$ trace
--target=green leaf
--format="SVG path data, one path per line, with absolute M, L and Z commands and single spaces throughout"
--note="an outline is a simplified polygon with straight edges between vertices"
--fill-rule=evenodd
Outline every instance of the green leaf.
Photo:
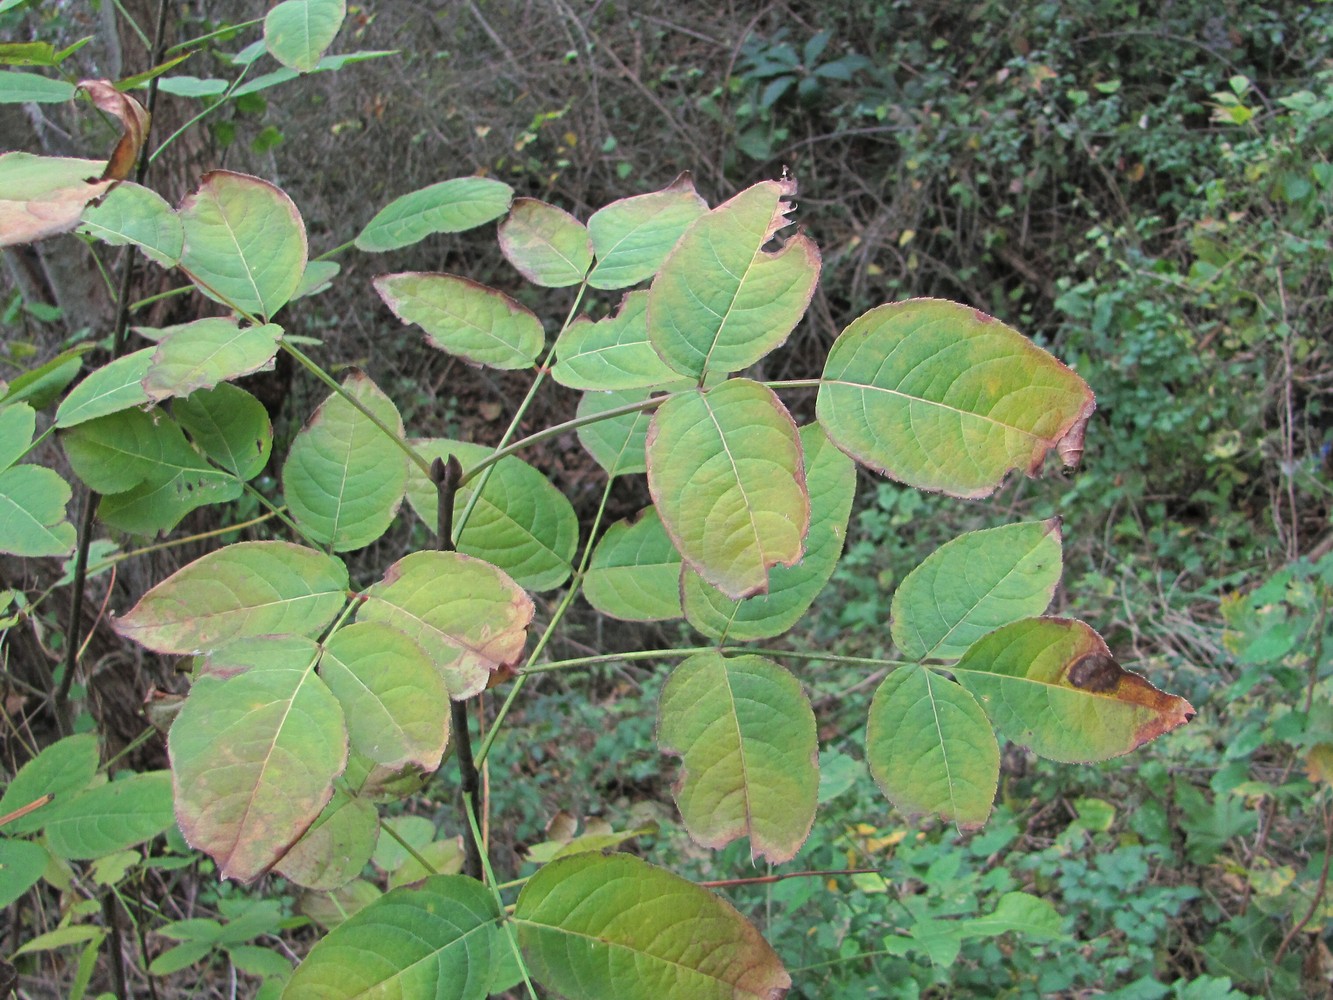
M 556 345 L 557 361 L 551 371 L 552 378 L 566 387 L 583 390 L 619 390 L 654 387 L 678 381 L 678 374 L 665 365 L 648 341 L 646 313 L 648 294 L 645 290 L 627 294 L 616 314 L 596 322 L 581 317 L 564 331 Z
M 581 444 L 610 476 L 629 475 L 646 472 L 646 441 L 652 413 L 646 408 L 617 416 L 605 418 L 578 427 L 576 433 Z M 612 410 L 646 400 L 654 392 L 640 389 L 615 392 L 588 392 L 581 397 L 577 410 L 578 419 L 592 418 Z
M 1002 895 L 994 911 L 989 915 L 970 919 L 964 922 L 965 933 L 969 936 L 986 937 L 1015 932 L 1031 938 L 1052 940 L 1065 937 L 1062 928 L 1062 918 L 1050 901 L 1024 892 L 1014 891 Z
M 36 424 L 36 411 L 24 402 L 0 407 L 0 471 L 7 469 L 24 456 L 32 442 Z
M 383 580 L 366 590 L 357 620 L 384 622 L 411 636 L 420 644 L 442 675 L 452 699 L 468 698 L 484 689 L 492 672 L 515 664 L 523 651 L 527 627 L 535 611 L 532 601 L 505 573 L 487 563 L 456 552 L 422 551 L 408 555 L 391 566 Z
M 217 97 L 226 93 L 229 87 L 229 82 L 223 79 L 213 78 L 202 79 L 191 75 L 176 75 L 160 78 L 158 84 L 159 92 L 175 96 L 189 98 Z
M 84 789 L 95 777 L 99 763 L 97 739 L 94 734 L 78 734 L 57 741 L 21 767 L 0 798 L 0 816 L 4 816 L 28 806 L 49 794 L 55 797 L 53 801 L 9 822 L 0 829 L 6 834 L 22 835 L 40 830 L 54 805 Z
M 414 857 L 409 857 L 389 875 L 388 884 L 389 890 L 416 882 L 433 875 L 443 875 L 460 874 L 464 863 L 464 852 L 461 835 L 429 842 L 417 850 L 425 866 Z
M 171 948 L 157 956 L 149 965 L 148 970 L 152 975 L 165 976 L 182 970 L 196 964 L 209 955 L 215 946 L 209 941 L 189 941 Z
M 266 466 L 271 450 L 273 434 L 267 411 L 255 397 L 230 383 L 222 383 L 211 389 L 195 391 L 188 398 L 176 400 L 171 407 L 173 415 L 195 445 L 211 461 L 244 482 L 258 475 Z
M 781 248 L 769 253 L 764 248 L 787 224 L 795 183 L 786 180 L 757 183 L 694 222 L 667 258 L 649 290 L 649 336 L 664 362 L 683 374 L 695 378 L 707 372 L 732 372 L 744 369 L 784 342 L 807 308 L 820 272 L 820 257 L 816 245 L 802 233 L 789 238 Z
M 659 621 L 679 618 L 682 613 L 679 583 L 682 563 L 680 555 L 668 536 L 655 508 L 650 506 L 633 519 L 618 521 L 609 527 L 595 548 L 583 583 L 582 594 L 595 609 L 612 617 L 629 621 Z
M 496 565 L 524 588 L 540 591 L 556 588 L 569 577 L 578 541 L 579 523 L 570 501 L 540 472 L 514 456 L 508 456 L 496 463 L 464 528 L 455 538 L 457 550 Z M 493 450 L 473 443 L 441 439 L 412 440 L 413 447 L 426 458 L 456 456 L 467 470 L 489 457 Z M 433 531 L 437 523 L 437 487 L 415 466 L 410 467 L 406 496 L 417 514 Z M 460 488 L 456 496 L 456 512 L 466 510 L 481 476 Z
M 550 863 L 533 875 L 520 894 L 514 914 L 521 946 L 534 978 L 553 990 L 581 1000 L 770 1000 L 783 996 L 792 983 L 776 955 L 751 924 L 728 903 L 704 889 L 630 855 L 582 853 Z M 700 947 L 699 927 L 708 927 L 707 947 Z
M 770 659 L 752 655 L 727 658 L 714 651 L 690 657 L 675 669 L 661 692 L 658 735 L 661 751 L 682 756 L 681 774 L 673 790 L 682 817 L 692 837 L 706 847 L 717 849 L 742 836 L 749 836 L 753 860 L 763 856 L 776 865 L 793 858 L 808 834 L 815 815 L 819 782 L 816 728 L 812 709 L 797 679 Z
M 31 73 L 0 70 L 0 104 L 37 103 L 62 103 L 73 99 L 76 91 L 75 86 L 66 81 Z
M 771 389 L 746 379 L 731 379 L 712 389 L 680 393 L 663 402 L 654 415 L 647 441 L 648 484 L 663 523 L 686 563 L 727 596 L 737 599 L 768 590 L 768 570 L 776 564 L 792 565 L 801 558 L 809 521 L 809 503 L 804 481 L 801 447 L 794 422 Z
M 778 636 L 792 627 L 802 618 L 831 577 L 842 552 L 856 484 L 855 464 L 833 446 L 817 423 L 800 429 L 811 512 L 804 556 L 794 566 L 775 566 L 769 572 L 769 592 L 736 601 L 708 584 L 694 570 L 686 568 L 681 583 L 684 612 L 691 624 L 707 637 L 723 641 L 742 642 Z
M 407 479 L 407 457 L 380 429 L 339 394 L 330 394 L 296 436 L 282 470 L 283 488 L 290 510 L 309 537 L 331 545 L 334 551 L 346 551 L 363 547 L 381 536 L 393 521 L 402 502 Z M 355 370 L 344 382 L 342 388 L 401 438 L 404 424 L 395 405 L 365 374 Z
M 587 228 L 564 210 L 536 199 L 518 198 L 513 201 L 509 216 L 499 227 L 499 243 L 504 256 L 528 280 L 543 287 L 563 287 L 580 283 L 592 265 L 593 247 Z
M 278 540 L 236 543 L 200 557 L 151 589 L 128 614 L 112 622 L 117 633 L 157 652 L 186 655 L 212 651 L 240 637 L 285 633 L 316 635 L 332 622 L 345 603 L 349 582 L 346 567 L 335 557 Z
M 337 35 L 346 13 L 345 0 L 284 0 L 268 12 L 264 22 L 264 40 L 270 54 L 286 67 L 304 73 L 315 69 L 324 51 L 330 46 Z
M 100 858 L 151 839 L 171 827 L 174 821 L 170 774 L 164 770 L 135 775 L 86 790 L 55 805 L 44 821 L 46 841 L 53 853 L 65 859 L 84 860 Z
M 431 346 L 476 364 L 503 369 L 524 369 L 532 367 L 546 340 L 540 319 L 507 295 L 468 279 L 446 274 L 407 272 L 380 276 L 374 279 L 374 288 L 392 311 L 405 323 L 415 323 L 424 329 Z
M 871 704 L 865 750 L 872 775 L 891 802 L 904 814 L 933 813 L 966 829 L 982 826 L 990 814 L 999 780 L 999 747 L 985 713 L 968 691 L 915 663 L 897 667 L 880 685 Z
M 311 826 L 275 865 L 276 871 L 297 884 L 306 888 L 326 891 L 340 888 L 358 876 L 370 858 L 379 829 L 378 815 L 374 805 L 338 789 L 324 810 Z
M 204 293 L 246 314 L 268 321 L 296 292 L 307 262 L 306 230 L 296 206 L 286 194 L 268 182 L 247 175 L 223 170 L 207 172 L 198 188 L 183 201 L 178 212 L 185 232 L 181 266 Z
M 311 640 L 280 635 L 238 640 L 260 657 L 266 648 L 267 662 L 225 679 L 204 675 L 196 681 L 168 736 L 179 825 L 190 845 L 209 853 L 218 864 L 221 877 L 250 882 L 268 870 L 308 828 L 330 799 L 333 779 L 342 772 L 347 758 L 347 738 L 340 704 L 313 671 L 319 647 Z
M 1188 722 L 1195 714 L 1191 705 L 1182 698 L 1164 693 L 1137 674 L 1124 670 L 1111 654 L 1102 638 L 1082 621 L 1058 618 L 1030 618 L 1008 625 L 979 639 L 950 671 L 976 697 L 1001 735 L 1047 758 L 1068 763 L 1090 762 L 1122 755 Z
M 1044 521 L 1019 523 L 965 534 L 940 547 L 907 575 L 893 597 L 891 635 L 905 658 L 956 660 L 983 634 L 1022 618 L 1041 614 L 1048 606 L 1062 574 L 1062 553 L 1059 517 Z
M 296 299 L 321 293 L 329 288 L 333 280 L 341 272 L 341 265 L 332 261 L 312 260 L 307 262 L 297 289 L 291 298 Z
M 0 907 L 8 907 L 40 880 L 48 860 L 47 852 L 41 845 L 33 842 L 0 838 Z
M 421 647 L 406 634 L 379 622 L 359 622 L 339 629 L 327 640 L 319 673 L 344 710 L 351 748 L 377 764 L 396 769 L 411 764 L 431 773 L 439 766 L 449 735 L 448 693 L 440 675 Z
M 864 314 L 843 331 L 829 352 L 817 401 L 818 418 L 836 444 L 859 462 L 909 485 L 962 497 L 990 495 L 1014 468 L 1034 476 L 1053 447 L 1067 466 L 1076 464 L 1082 452 L 1084 431 L 1095 405 L 1091 391 L 1075 373 L 1013 329 L 987 315 L 950 301 L 917 299 L 881 306 Z
M 161 330 L 158 346 L 152 357 L 152 364 L 143 380 L 143 390 L 154 403 L 172 397 L 184 397 L 199 389 L 209 389 L 220 383 L 261 370 L 271 370 L 283 331 L 281 327 L 271 324 L 241 328 L 234 318 L 205 318 Z
M 71 488 L 55 471 L 27 463 L 0 471 L 0 552 L 30 558 L 67 555 L 73 550 L 77 537 L 76 528 L 66 519 L 66 507 L 71 495 Z
M 108 161 L 47 157 L 20 152 L 0 154 L 0 247 L 28 243 L 73 229 L 88 204 L 103 195 L 118 182 L 113 179 L 101 178 Z
M 142 349 L 114 360 L 83 379 L 66 397 L 56 411 L 56 427 L 69 428 L 90 420 L 149 403 L 150 399 L 142 384 L 150 370 L 156 347 Z
M 106 934 L 104 930 L 89 924 L 69 924 L 30 939 L 12 954 L 16 957 L 20 955 L 52 950 L 96 940 L 100 942 Z
M 9 383 L 8 391 L 0 395 L 0 404 L 7 406 L 26 402 L 38 411 L 45 409 L 77 376 L 82 366 L 81 357 L 95 346 L 90 342 L 84 342 L 59 354 L 41 366 L 27 370 Z
M 284 1000 L 332 1000 L 357 997 L 428 997 L 434 1000 L 484 1000 L 499 946 L 498 923 L 501 918 L 489 889 L 462 875 L 443 875 L 427 879 L 420 887 L 395 889 L 366 906 L 319 941 L 296 971 L 282 994 Z
M 77 232 L 88 234 L 110 245 L 135 245 L 140 247 L 149 258 L 165 268 L 175 267 L 179 262 L 183 247 L 184 232 L 180 219 L 165 199 L 149 188 L 127 181 L 114 187 L 101 202 L 88 208 L 83 212 Z
M 485 177 L 462 177 L 438 183 L 397 198 L 376 214 L 357 237 L 355 245 L 365 252 L 382 252 L 411 245 L 435 233 L 456 233 L 466 231 L 498 218 L 508 211 L 513 195 L 512 188 L 501 182 Z
M 654 275 L 690 224 L 707 211 L 707 203 L 696 193 L 690 173 L 684 172 L 665 188 L 659 191 L 616 201 L 593 214 L 587 225 L 597 263 L 588 279 L 589 287 L 601 289 L 615 289 L 629 287 Z

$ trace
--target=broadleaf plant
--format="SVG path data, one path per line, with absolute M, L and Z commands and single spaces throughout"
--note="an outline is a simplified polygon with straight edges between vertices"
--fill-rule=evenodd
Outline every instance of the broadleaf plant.
M 795 857 L 819 816 L 818 716 L 802 685 L 802 665 L 835 655 L 788 639 L 835 572 L 855 502 L 856 463 L 907 485 L 969 499 L 990 495 L 1012 474 L 1039 475 L 1050 454 L 1076 465 L 1095 399 L 1080 376 L 1014 329 L 963 304 L 927 298 L 883 304 L 852 320 L 834 342 L 818 380 L 766 381 L 758 364 L 797 331 L 820 278 L 821 254 L 810 234 L 790 231 L 798 186 L 790 175 L 752 185 L 710 210 L 688 177 L 595 210 L 586 220 L 485 177 L 448 179 L 394 199 L 342 247 L 312 261 L 303 217 L 286 193 L 263 179 L 214 169 L 173 209 L 150 188 L 123 183 L 147 125 L 107 82 L 83 86 L 123 122 L 126 137 L 109 162 L 9 154 L 0 159 L 0 244 L 21 243 L 75 229 L 94 243 L 137 249 L 211 300 L 191 322 L 135 332 L 151 343 L 106 361 L 74 385 L 67 357 L 0 398 L 0 548 L 19 556 L 64 555 L 75 542 L 63 479 L 25 463 L 42 409 L 105 524 L 143 537 L 171 531 L 190 510 L 246 498 L 272 514 L 271 535 L 219 545 L 152 587 L 113 623 L 118 634 L 159 655 L 179 657 L 191 683 L 168 734 L 171 769 L 91 788 L 97 753 L 84 736 L 58 743 L 21 772 L 0 803 L 11 814 L 0 870 L 38 857 L 95 858 L 122 850 L 160 831 L 169 787 L 179 830 L 229 878 L 248 883 L 270 871 L 358 906 L 319 941 L 285 986 L 286 998 L 385 995 L 473 997 L 536 982 L 570 998 L 782 997 L 792 979 L 756 927 L 715 893 L 616 848 L 634 834 L 606 830 L 566 841 L 532 877 L 498 882 L 483 831 L 502 798 L 484 799 L 477 774 L 530 674 L 607 662 L 611 656 L 553 659 L 548 641 L 578 597 L 614 619 L 688 622 L 708 645 L 636 653 L 674 666 L 661 694 L 658 746 L 680 760 L 674 791 L 686 829 L 708 849 L 748 837 L 750 855 L 779 865 Z M 865 758 L 888 799 L 905 813 L 933 813 L 966 829 L 986 821 L 997 789 L 1000 737 L 1059 761 L 1092 762 L 1128 752 L 1190 720 L 1192 707 L 1123 668 L 1091 625 L 1044 615 L 1061 577 L 1061 524 L 1058 519 L 996 526 L 949 541 L 900 583 L 885 630 L 898 656 L 847 666 L 886 670 L 866 714 Z M 301 350 L 311 339 L 286 325 L 286 303 L 340 279 L 335 252 L 379 253 L 498 221 L 498 250 L 527 281 L 569 301 L 564 322 L 548 324 L 510 292 L 450 274 L 407 271 L 376 276 L 372 290 L 432 348 L 472 364 L 551 380 L 580 395 L 575 420 L 518 437 L 532 392 L 497 441 L 483 443 L 417 434 L 371 371 L 348 370 L 340 381 Z M 286 0 L 264 19 L 264 46 L 285 68 L 248 82 L 251 92 L 324 67 L 346 10 L 342 1 Z M 271 366 L 283 351 L 328 392 L 280 455 L 281 479 L 256 485 L 276 445 L 265 409 L 234 381 Z M 464 840 L 399 834 L 380 807 L 415 793 L 449 755 L 458 760 Z M 573 431 L 607 475 L 600 512 L 588 524 L 522 453 Z M 606 497 L 617 478 L 645 474 L 652 503 L 635 518 L 603 525 Z M 406 499 L 432 541 L 418 550 L 378 554 Z M 498 686 L 507 699 L 474 751 L 476 696 Z M 175 928 L 188 947 L 168 964 L 206 955 L 222 938 Z M 815 420 L 800 426 L 782 397 L 817 388 Z M 385 895 L 360 877 L 371 860 L 391 875 Z M 9 875 L 0 887 L 5 902 L 33 883 Z

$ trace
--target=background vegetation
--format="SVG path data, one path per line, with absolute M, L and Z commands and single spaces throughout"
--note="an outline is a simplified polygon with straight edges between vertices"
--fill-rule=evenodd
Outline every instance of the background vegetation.
M 1072 770 L 1006 751 L 1000 811 L 980 834 L 906 823 L 888 809 L 851 751 L 873 685 L 828 666 L 806 676 L 819 718 L 826 802 L 840 823 L 817 830 L 797 860 L 808 869 L 875 868 L 851 881 L 798 880 L 739 889 L 730 898 L 761 925 L 806 996 L 1329 996 L 1327 876 L 1333 836 L 1330 652 L 1333 324 L 1333 8 L 1326 4 L 1072 2 L 771 4 L 470 3 L 352 6 L 344 47 L 395 52 L 227 104 L 153 167 L 169 200 L 185 194 L 201 171 L 221 165 L 271 178 L 293 195 L 321 251 L 355 231 L 392 197 L 446 177 L 482 172 L 581 215 L 626 194 L 659 189 L 687 168 L 711 205 L 788 165 L 801 182 L 800 220 L 824 248 L 824 279 L 813 308 L 765 377 L 810 378 L 846 319 L 881 301 L 926 294 L 965 300 L 1024 330 L 1074 367 L 1099 394 L 1082 467 L 1070 483 L 1010 482 L 997 504 L 971 508 L 864 477 L 863 506 L 830 596 L 805 623 L 811 641 L 850 655 L 886 655 L 889 587 L 938 544 L 962 530 L 1023 518 L 1064 517 L 1067 602 L 1100 627 L 1122 662 L 1187 697 L 1201 713 L 1188 728 L 1112 764 Z M 621 829 L 655 821 L 658 833 L 638 840 L 700 880 L 756 875 L 741 849 L 703 857 L 678 827 L 669 793 L 671 774 L 651 748 L 660 671 L 627 661 L 590 676 L 541 679 L 490 763 L 505 867 L 516 873 L 555 817 L 602 817 Z M 252 892 L 233 889 L 177 842 L 172 864 L 145 866 L 118 889 L 142 920 L 127 936 L 136 995 L 246 996 L 272 970 L 259 955 L 302 952 L 301 898 L 276 878 Z M 334 357 L 366 368 L 427 434 L 486 441 L 498 435 L 508 378 L 423 352 L 387 311 L 336 290 L 293 306 Z M 95 580 L 76 690 L 82 725 L 123 749 L 140 733 L 145 692 L 174 687 L 169 666 L 125 647 L 104 620 L 202 550 L 187 545 L 141 554 Z M 110 328 L 114 307 L 77 243 L 4 252 L 2 378 Z M 0 570 L 5 712 L 0 764 L 7 776 L 54 736 L 46 703 L 69 609 L 59 588 L 29 617 L 24 603 L 59 580 L 60 566 L 8 559 Z M 0 37 L 90 43 L 73 57 L 75 77 L 123 77 L 149 63 L 137 31 L 154 23 L 156 3 L 19 5 L 0 14 Z M 69 106 L 0 105 L 5 147 L 57 153 L 106 142 L 99 120 Z M 349 258 L 344 288 L 366 287 L 373 270 L 449 270 L 504 285 L 468 236 L 439 236 L 378 261 Z M 99 900 L 98 874 L 79 872 L 54 893 L 33 892 L 11 910 L 5 950 L 69 922 L 71 899 Z M 1016 887 L 1052 900 L 1062 921 L 1044 933 L 992 936 L 975 919 Z M 76 941 L 20 957 L 20 996 L 65 996 L 85 969 Z M 590 517 L 602 474 L 571 437 L 530 458 Z M 290 436 L 324 390 L 282 368 L 255 389 Z M 173 12 L 170 31 L 187 39 L 263 13 L 266 5 L 200 2 Z M 671 640 L 585 613 L 562 641 L 626 650 Z M 170 920 L 212 918 L 221 930 L 173 968 Z M 164 137 L 201 109 L 199 97 L 162 94 L 154 133 Z M 447 801 L 421 800 L 415 811 L 428 833 L 456 833 Z M 164 327 L 191 309 L 177 297 L 152 306 L 150 324 Z M 534 422 L 564 418 L 555 394 L 539 399 Z M 102 960 L 85 966 L 96 990 L 113 988 Z M 645 501 L 627 489 L 613 495 L 617 517 Z M 133 746 L 136 762 L 162 764 L 160 744 Z M 197 58 L 177 72 L 223 75 Z

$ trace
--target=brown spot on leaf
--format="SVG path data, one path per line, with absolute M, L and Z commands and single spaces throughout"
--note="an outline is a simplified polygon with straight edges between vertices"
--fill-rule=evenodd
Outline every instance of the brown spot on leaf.
M 1067 676 L 1070 684 L 1079 689 L 1095 693 L 1104 693 L 1116 690 L 1122 677 L 1127 673 L 1109 653 L 1097 651 L 1083 656 L 1073 662 L 1068 669 Z

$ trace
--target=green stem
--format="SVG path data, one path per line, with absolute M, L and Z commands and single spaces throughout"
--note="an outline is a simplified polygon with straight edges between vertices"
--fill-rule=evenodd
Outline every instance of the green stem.
M 149 163 L 156 161 L 163 151 L 185 132 L 208 115 L 227 104 L 232 95 L 242 82 L 247 74 L 252 64 L 243 65 L 240 73 L 215 104 L 206 107 L 183 124 L 165 140 L 158 147 L 148 158 Z
M 189 293 L 194 290 L 194 285 L 184 285 L 136 301 L 129 306 L 129 312 L 136 312 L 146 306 L 167 298 Z
M 237 32 L 246 28 L 263 23 L 264 18 L 257 18 L 215 30 L 204 35 L 175 44 L 166 50 L 165 55 L 170 55 L 178 51 L 192 47 L 230 33 Z
M 409 843 L 401 836 L 387 819 L 381 818 L 380 823 L 381 829 L 400 845 L 410 856 L 420 864 L 423 870 L 433 875 L 439 874 L 436 868 L 426 859 L 422 856 L 418 850 Z
M 485 884 L 490 890 L 498 910 L 503 913 L 509 912 L 500 895 L 493 871 L 481 840 L 481 836 L 470 796 L 465 796 L 465 812 L 469 821 L 471 835 L 475 840 L 484 865 Z M 524 958 L 519 947 L 511 921 L 502 919 L 501 924 L 521 972 L 522 976 L 532 1000 L 538 1000 L 538 996 L 530 979 Z
M 355 239 L 346 242 L 314 258 L 317 261 L 323 261 L 355 246 Z
M 684 648 L 645 650 L 587 656 L 528 666 L 522 671 L 522 675 L 542 673 L 557 670 L 639 660 L 686 658 L 698 654 L 716 652 L 731 654 L 757 654 L 783 658 L 838 663 L 847 665 L 877 667 L 898 667 L 906 665 L 906 661 L 867 657 L 856 657 L 811 650 L 776 650 L 766 646 L 700 646 Z

